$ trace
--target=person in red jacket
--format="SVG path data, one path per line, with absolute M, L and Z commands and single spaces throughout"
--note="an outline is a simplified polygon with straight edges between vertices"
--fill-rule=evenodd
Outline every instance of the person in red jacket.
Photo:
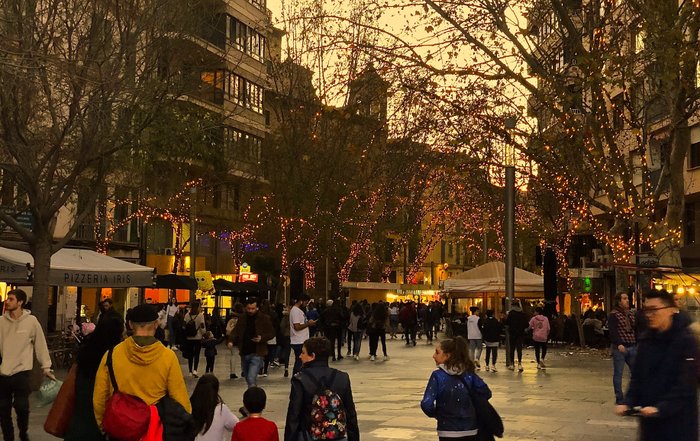
M 243 403 L 245 408 L 248 413 L 247 417 L 234 426 L 231 441 L 279 441 L 278 429 L 275 423 L 262 417 L 262 413 L 266 405 L 266 396 L 265 391 L 261 388 L 253 386 L 248 388 L 244 393 L 243 398 Z
M 415 305 L 411 300 L 400 310 L 399 319 L 402 325 L 405 335 L 406 345 L 411 345 L 416 346 L 417 313 Z

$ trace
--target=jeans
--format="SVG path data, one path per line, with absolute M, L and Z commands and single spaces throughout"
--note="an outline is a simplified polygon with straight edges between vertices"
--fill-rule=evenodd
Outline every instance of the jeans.
M 623 399 L 622 380 L 624 370 L 624 366 L 626 363 L 631 372 L 636 354 L 636 346 L 629 346 L 625 347 L 625 352 L 623 353 L 618 350 L 617 346 L 612 346 L 613 374 L 613 385 L 615 396 L 616 404 L 622 404 Z
M 482 339 L 468 339 L 469 348 L 468 349 L 470 358 L 475 362 L 479 362 L 482 350 Z
M 498 348 L 497 346 L 493 347 L 486 346 L 485 361 L 485 362 L 488 367 L 489 363 L 489 359 L 491 358 L 491 365 L 495 365 L 497 361 L 498 352 Z
M 206 373 L 213 373 L 214 371 L 215 360 L 215 356 L 205 356 L 206 363 L 205 372 Z
M 29 422 L 29 402 L 30 388 L 29 381 L 30 371 L 25 371 L 9 376 L 0 376 L 0 425 L 3 435 L 5 441 L 14 441 L 14 428 L 12 418 L 12 409 L 13 405 L 17 416 L 17 423 L 21 440 L 28 439 L 27 434 Z
M 541 342 L 533 341 L 534 348 L 535 350 L 536 360 L 539 364 L 540 358 L 543 362 L 546 357 L 547 351 L 547 342 Z
M 197 370 L 198 368 L 201 351 L 201 340 L 188 340 L 187 343 L 189 346 L 190 353 L 188 359 L 188 367 L 190 373 Z
M 247 354 L 242 357 L 243 367 L 243 373 L 247 383 L 248 387 L 252 387 L 257 385 L 257 376 L 260 372 L 263 365 L 263 357 L 256 355 L 258 354 L 252 353 L 254 354 Z
M 392 337 L 396 337 L 396 333 L 398 328 L 399 320 L 398 315 L 390 315 L 390 329 L 391 335 Z
M 514 359 L 516 349 L 517 349 L 518 359 L 518 363 L 522 363 L 522 350 L 524 338 L 524 335 L 516 335 L 510 334 L 509 338 L 510 344 L 510 359 L 512 364 L 515 364 L 515 357 Z
M 379 340 L 381 339 L 382 345 L 383 355 L 387 357 L 386 342 L 386 332 L 383 328 L 378 330 L 375 330 L 369 334 L 369 348 L 371 356 L 376 356 L 378 347 Z
M 359 330 L 361 331 L 353 332 L 352 331 L 353 343 L 353 355 L 359 355 L 360 352 L 363 335 L 363 331 Z
M 172 316 L 167 316 L 166 322 L 166 326 L 168 330 L 168 345 L 169 347 L 173 347 L 176 343 L 176 336 L 174 324 L 174 317 Z
M 236 366 L 237 366 L 236 360 L 239 358 L 239 351 L 238 347 L 234 346 L 233 345 L 230 349 L 230 374 L 236 374 L 236 376 L 239 372 Z
M 303 344 L 291 344 L 291 347 L 294 352 L 295 358 L 295 360 L 293 368 L 293 375 L 294 375 L 300 371 L 302 366 L 302 362 L 300 358 L 301 351 L 303 346 Z
M 342 357 L 342 336 L 341 329 L 337 327 L 328 327 L 325 331 L 326 336 L 331 344 L 331 355 L 334 360 L 336 358 L 335 351 L 335 347 L 337 344 L 337 356 L 338 358 Z

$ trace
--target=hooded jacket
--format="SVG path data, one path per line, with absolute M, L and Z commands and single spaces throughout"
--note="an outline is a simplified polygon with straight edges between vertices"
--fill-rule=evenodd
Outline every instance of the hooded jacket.
M 5 377 L 33 369 L 34 351 L 42 369 L 50 369 L 52 364 L 45 337 L 38 320 L 27 310 L 23 310 L 22 314 L 17 320 L 11 317 L 10 312 L 6 312 L 0 319 L 0 355 L 2 359 L 0 366 L 0 375 Z
M 529 324 L 529 328 L 533 330 L 532 337 L 534 341 L 539 342 L 546 342 L 548 339 L 550 331 L 550 327 L 549 320 L 544 315 L 538 314 L 530 319 Z
M 494 317 L 487 317 L 481 320 L 483 324 L 482 329 L 483 340 L 487 342 L 500 342 L 501 334 L 503 330 L 503 326 L 499 320 Z
M 439 437 L 463 437 L 477 435 L 477 426 L 476 413 L 468 391 L 465 386 L 464 381 L 468 384 L 474 394 L 478 394 L 489 400 L 492 395 L 490 389 L 482 379 L 474 373 L 461 373 L 449 371 L 444 365 L 440 365 L 431 375 L 421 403 L 421 408 L 428 417 L 437 418 L 437 429 Z
M 508 327 L 509 334 L 511 338 L 516 337 L 520 337 L 524 336 L 529 325 L 527 317 L 520 307 L 513 306 L 509 312 L 506 319 L 506 324 Z
M 660 332 L 650 329 L 640 335 L 636 357 L 627 394 L 625 394 L 624 403 L 629 406 L 652 406 L 658 408 L 658 416 L 640 419 L 640 441 L 664 440 L 685 441 L 698 441 L 698 410 L 697 369 L 698 349 L 697 344 L 689 329 L 685 318 L 676 314 L 670 329 L 664 332 Z
M 150 406 L 160 401 L 164 396 L 168 395 L 180 404 L 187 412 L 191 414 L 191 406 L 181 369 L 177 357 L 173 351 L 165 347 L 155 339 L 141 346 L 135 341 L 133 336 L 114 347 L 112 360 L 116 381 L 120 392 L 138 397 Z M 114 394 L 106 362 L 107 354 L 104 355 L 97 371 L 93 399 L 96 422 L 101 426 L 107 401 Z

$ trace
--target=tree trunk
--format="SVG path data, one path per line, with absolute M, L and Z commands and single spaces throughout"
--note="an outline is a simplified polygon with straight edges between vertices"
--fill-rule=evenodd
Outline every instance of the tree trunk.
M 33 273 L 33 282 L 32 313 L 36 316 L 44 331 L 47 332 L 48 318 L 48 304 L 49 282 L 50 262 L 52 254 L 51 251 L 51 240 L 43 237 L 38 237 L 38 241 L 33 247 L 34 268 Z

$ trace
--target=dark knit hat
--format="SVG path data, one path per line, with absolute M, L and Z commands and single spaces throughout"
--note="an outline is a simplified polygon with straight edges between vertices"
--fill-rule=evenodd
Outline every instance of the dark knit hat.
M 128 315 L 128 320 L 135 323 L 147 323 L 155 321 L 158 319 L 158 315 L 154 306 L 149 304 L 143 304 L 135 307 L 131 309 Z

